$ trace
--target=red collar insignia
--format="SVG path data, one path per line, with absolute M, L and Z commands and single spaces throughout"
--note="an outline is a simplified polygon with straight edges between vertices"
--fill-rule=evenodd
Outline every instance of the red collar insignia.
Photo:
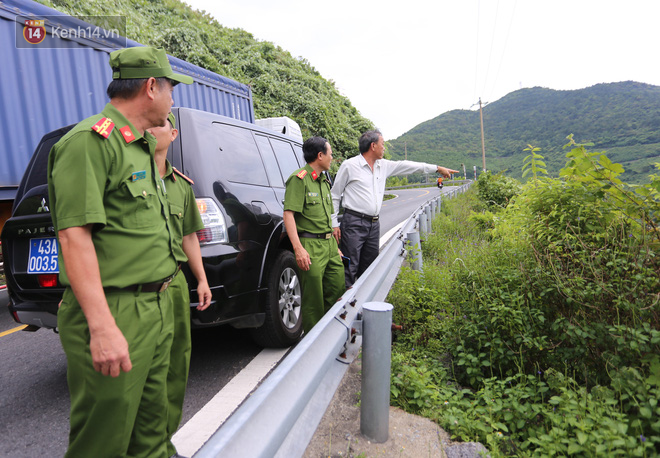
M 107 139 L 112 132 L 115 126 L 113 122 L 110 118 L 104 117 L 97 122 L 93 127 L 92 125 L 92 130 L 93 130 L 103 137 Z
M 185 175 L 177 169 L 174 167 L 172 167 L 173 172 L 175 172 L 172 175 L 173 180 L 176 181 L 176 175 L 174 174 L 177 174 L 192 185 L 194 185 L 194 181 Z
M 315 180 L 318 178 L 318 174 L 315 172 L 317 171 L 313 171 L 311 175 L 312 179 Z
M 135 140 L 135 136 L 133 134 L 129 125 L 127 125 L 120 129 L 119 129 L 127 144 Z

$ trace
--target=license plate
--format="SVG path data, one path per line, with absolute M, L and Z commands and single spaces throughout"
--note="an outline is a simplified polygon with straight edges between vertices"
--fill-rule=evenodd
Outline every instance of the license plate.
M 58 262 L 58 249 L 57 242 L 55 237 L 47 237 L 45 238 L 36 238 L 30 240 L 30 244 L 28 264 L 28 274 L 36 274 L 59 273 Z

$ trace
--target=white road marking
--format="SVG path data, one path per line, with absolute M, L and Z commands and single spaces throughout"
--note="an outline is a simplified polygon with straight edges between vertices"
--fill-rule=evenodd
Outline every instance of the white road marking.
M 185 456 L 193 456 L 216 431 L 257 386 L 270 372 L 284 356 L 288 351 L 288 349 L 264 349 L 238 374 L 182 427 L 175 433 L 172 440 L 179 454 Z

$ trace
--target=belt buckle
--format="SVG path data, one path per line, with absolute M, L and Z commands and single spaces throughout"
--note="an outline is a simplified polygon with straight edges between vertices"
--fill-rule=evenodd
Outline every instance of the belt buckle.
M 372 218 L 371 216 L 372 222 L 375 222 L 379 220 L 379 216 L 373 216 Z
M 331 233 L 327 233 L 326 235 L 325 233 L 325 239 L 330 239 L 332 235 Z
M 171 277 L 170 277 L 164 281 L 160 288 L 158 292 L 161 293 L 165 291 L 168 287 L 171 282 L 172 282 L 173 278 Z

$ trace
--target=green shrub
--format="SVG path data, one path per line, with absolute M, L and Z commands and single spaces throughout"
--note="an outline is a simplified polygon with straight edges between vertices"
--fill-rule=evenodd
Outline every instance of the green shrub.
M 388 298 L 395 306 L 395 318 L 405 325 L 395 337 L 392 380 L 392 402 L 433 419 L 458 439 L 482 441 L 494 456 L 567 456 L 654 456 L 660 453 L 660 306 L 660 265 L 655 254 L 657 240 L 650 215 L 654 213 L 658 179 L 653 176 L 651 184 L 629 189 L 606 170 L 618 168 L 601 155 L 597 157 L 598 167 L 577 161 L 574 147 L 567 169 L 575 168 L 561 179 L 539 178 L 524 186 L 503 210 L 484 212 L 480 189 L 443 202 L 442 212 L 433 223 L 434 235 L 423 243 L 424 273 L 404 270 Z M 600 176 L 589 180 L 576 173 L 578 167 Z M 580 149 L 581 157 L 594 157 Z
M 501 173 L 494 175 L 489 171 L 479 174 L 476 184 L 477 186 L 478 197 L 490 208 L 502 208 L 506 207 L 511 199 L 520 193 L 521 189 L 521 184 L 516 180 L 506 176 Z

